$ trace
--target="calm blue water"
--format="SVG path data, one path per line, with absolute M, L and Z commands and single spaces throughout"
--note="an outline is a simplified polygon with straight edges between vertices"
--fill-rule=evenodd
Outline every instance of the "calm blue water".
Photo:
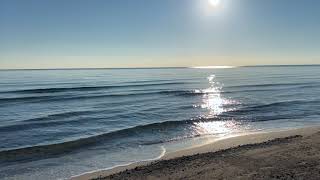
M 0 179 L 50 179 L 65 178 L 86 172 L 147 159 L 154 159 L 165 153 L 205 143 L 217 138 L 244 132 L 270 130 L 300 127 L 320 124 L 320 66 L 276 66 L 272 67 L 245 67 L 221 69 L 194 69 L 190 68 L 172 69 L 107 69 L 85 70 L 38 70 L 0 71 Z

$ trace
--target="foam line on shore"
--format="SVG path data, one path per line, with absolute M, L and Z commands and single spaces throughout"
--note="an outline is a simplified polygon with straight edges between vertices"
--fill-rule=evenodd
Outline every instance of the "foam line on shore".
M 130 163 L 125 165 L 118 166 L 111 168 L 89 172 L 79 175 L 71 177 L 70 179 L 75 180 L 83 180 L 92 179 L 100 177 L 103 177 L 123 171 L 127 169 L 132 169 L 136 167 L 148 165 L 148 164 L 162 160 L 167 160 L 176 158 L 184 156 L 190 156 L 196 154 L 211 152 L 215 152 L 221 150 L 239 146 L 242 145 L 260 143 L 274 139 L 279 138 L 283 138 L 295 135 L 301 135 L 303 136 L 310 135 L 320 130 L 320 126 L 315 127 L 309 127 L 294 129 L 279 129 L 275 131 L 253 132 L 252 133 L 240 134 L 232 136 L 223 137 L 204 145 L 183 150 L 166 154 L 165 148 L 159 157 L 154 159 L 151 159 L 139 162 Z
M 163 158 L 165 156 L 166 152 L 166 150 L 164 146 L 160 146 L 161 150 L 161 151 L 160 155 L 155 158 L 148 159 L 140 161 L 130 163 L 119 165 L 104 169 L 101 169 L 84 173 L 79 175 L 73 176 L 69 179 L 76 179 L 80 178 L 81 180 L 81 177 L 86 177 L 87 175 L 94 174 L 101 172 L 108 171 L 112 171 L 114 169 L 122 168 L 131 166 L 135 164 L 146 163 L 159 160 Z

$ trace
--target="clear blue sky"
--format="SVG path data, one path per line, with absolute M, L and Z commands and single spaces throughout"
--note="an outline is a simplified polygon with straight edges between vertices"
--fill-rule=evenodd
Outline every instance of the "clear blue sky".
M 0 68 L 43 68 L 98 67 L 136 67 L 234 65 L 291 64 L 320 64 L 320 0 L 222 0 L 218 7 L 209 6 L 208 0 L 0 0 Z

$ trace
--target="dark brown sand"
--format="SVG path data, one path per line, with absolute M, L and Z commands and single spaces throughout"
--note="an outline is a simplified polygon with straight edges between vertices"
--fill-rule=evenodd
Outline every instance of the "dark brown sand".
M 320 132 L 309 135 L 293 135 L 289 137 L 279 138 L 265 142 L 240 146 L 215 152 L 211 152 L 180 157 L 172 159 L 154 162 L 148 165 L 136 167 L 130 170 L 127 170 L 105 177 L 96 178 L 105 180 L 114 179 L 172 179 L 194 179 L 198 180 L 215 179 L 293 179 L 320 180 Z

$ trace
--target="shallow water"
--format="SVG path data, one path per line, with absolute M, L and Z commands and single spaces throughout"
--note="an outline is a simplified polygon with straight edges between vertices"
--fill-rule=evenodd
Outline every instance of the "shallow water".
M 155 158 L 164 152 L 175 151 L 184 148 L 203 144 L 220 137 L 245 132 L 300 127 L 320 124 L 320 106 L 320 66 L 272 66 L 270 67 L 245 67 L 218 69 L 185 68 L 171 69 L 104 69 L 82 70 L 34 70 L 0 71 L 0 178 L 11 179 L 51 179 L 64 178 L 90 171 L 107 168 L 132 162 Z

